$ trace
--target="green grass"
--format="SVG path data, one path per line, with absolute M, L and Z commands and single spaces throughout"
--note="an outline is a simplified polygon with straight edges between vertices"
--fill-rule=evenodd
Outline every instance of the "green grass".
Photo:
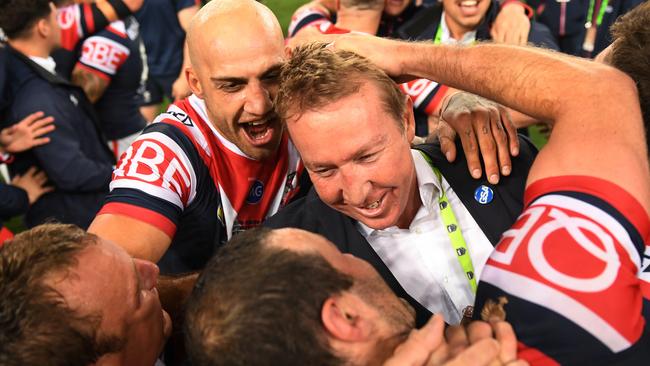
M 301 5 L 309 1 L 307 0 L 264 0 L 263 3 L 267 5 L 274 13 L 278 19 L 281 25 L 285 35 L 292 15 L 295 10 Z

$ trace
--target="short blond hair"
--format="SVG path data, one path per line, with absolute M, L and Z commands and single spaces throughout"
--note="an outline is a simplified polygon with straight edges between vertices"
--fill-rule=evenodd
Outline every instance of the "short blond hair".
M 404 126 L 402 122 L 406 106 L 406 97 L 390 77 L 369 60 L 352 52 L 328 48 L 326 43 L 316 42 L 294 48 L 291 59 L 283 66 L 280 78 L 280 85 L 275 105 L 276 111 L 284 121 L 308 111 L 316 111 L 328 105 L 358 92 L 365 83 L 370 82 L 377 86 L 384 110 L 394 118 L 400 129 L 404 132 Z

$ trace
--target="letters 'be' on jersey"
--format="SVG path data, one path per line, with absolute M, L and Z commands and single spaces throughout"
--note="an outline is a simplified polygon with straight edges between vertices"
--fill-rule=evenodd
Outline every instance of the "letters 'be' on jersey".
M 650 250 L 646 244 L 650 238 L 650 223 L 643 207 L 628 193 L 612 183 L 591 177 L 575 176 L 544 179 L 532 184 L 526 191 L 526 208 L 511 230 L 506 231 L 486 265 L 479 286 L 474 314 L 476 318 L 505 315 L 505 319 L 512 324 L 519 341 L 519 356 L 533 365 L 650 365 L 650 333 L 646 322 L 650 303 Z
M 173 104 L 151 124 L 123 155 L 114 173 L 106 203 L 99 214 L 114 214 L 127 216 L 150 224 L 160 229 L 174 240 L 159 263 L 162 273 L 178 273 L 202 269 L 217 248 L 235 233 L 259 225 L 298 194 L 300 188 L 298 182 L 303 169 L 298 153 L 285 134 L 275 157 L 262 162 L 249 158 L 234 145 L 221 136 L 208 119 L 204 101 L 194 95 Z

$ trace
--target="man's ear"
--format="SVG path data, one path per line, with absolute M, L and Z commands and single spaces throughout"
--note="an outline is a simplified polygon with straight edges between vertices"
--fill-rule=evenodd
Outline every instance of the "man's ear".
M 367 340 L 370 332 L 368 321 L 363 317 L 362 308 L 359 303 L 361 300 L 347 292 L 330 297 L 324 302 L 321 312 L 321 317 L 324 327 L 329 335 L 336 340 L 346 342 L 358 342 Z
M 203 91 L 202 86 L 194 69 L 193 66 L 190 66 L 185 69 L 185 75 L 189 86 L 193 94 L 200 98 L 200 99 L 204 99 Z
M 415 136 L 415 122 L 413 108 L 413 102 L 409 96 L 405 96 L 405 110 L 403 115 L 404 131 L 408 142 L 412 141 Z
M 42 18 L 37 21 L 32 31 L 37 33 L 40 37 L 41 38 L 48 38 L 51 32 L 53 31 L 48 19 L 44 18 Z

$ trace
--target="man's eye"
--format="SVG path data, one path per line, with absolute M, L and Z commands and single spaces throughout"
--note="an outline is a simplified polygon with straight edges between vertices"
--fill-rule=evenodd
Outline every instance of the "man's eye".
M 266 82 L 277 82 L 279 78 L 279 72 L 272 72 L 274 73 L 270 73 L 264 76 L 263 79 Z
M 222 84 L 220 87 L 220 89 L 226 92 L 236 92 L 242 89 L 242 84 Z
M 328 177 L 332 175 L 333 174 L 333 170 L 331 169 L 317 169 L 319 170 L 314 170 L 313 172 L 320 177 Z
M 374 154 L 367 154 L 360 157 L 358 159 L 359 162 L 370 162 L 374 160 L 376 156 L 376 154 L 372 153 Z

